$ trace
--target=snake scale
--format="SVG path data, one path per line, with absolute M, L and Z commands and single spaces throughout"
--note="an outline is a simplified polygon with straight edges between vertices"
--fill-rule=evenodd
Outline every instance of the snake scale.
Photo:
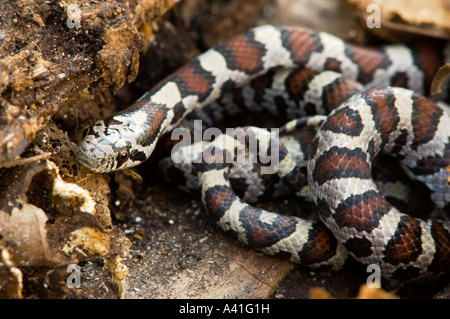
M 174 129 L 191 113 L 231 113 L 244 106 L 252 111 L 263 110 L 295 119 L 281 129 L 284 134 L 300 127 L 314 127 L 315 135 L 308 152 L 303 151 L 303 159 L 299 160 L 283 138 L 278 138 L 266 130 L 250 127 L 235 130 L 235 136 L 221 135 L 205 146 L 208 151 L 196 168 L 204 206 L 223 229 L 235 235 L 242 241 L 269 254 L 286 257 L 294 262 L 316 267 L 340 268 L 348 254 L 362 263 L 379 265 L 384 277 L 399 280 L 411 280 L 435 276 L 450 270 L 450 225 L 446 218 L 450 209 L 450 187 L 447 182 L 446 168 L 450 163 L 450 118 L 447 109 L 424 97 L 439 66 L 450 60 L 449 46 L 435 42 L 413 46 L 391 45 L 368 47 L 349 44 L 329 34 L 304 28 L 266 25 L 254 28 L 213 47 L 161 81 L 127 109 L 108 119 L 98 121 L 89 129 L 75 152 L 81 164 L 96 172 L 108 172 L 138 165 L 150 156 L 161 135 Z M 257 138 L 259 151 L 276 150 L 279 157 L 276 175 L 286 188 L 298 189 L 308 184 L 312 199 L 318 210 L 320 221 L 309 221 L 269 212 L 247 204 L 234 192 L 229 175 L 234 166 L 224 160 L 224 154 L 240 149 L 245 152 L 250 136 Z M 373 162 L 382 152 L 396 156 L 408 176 L 426 186 L 437 209 L 445 218 L 418 219 L 400 212 L 380 193 L 372 177 Z

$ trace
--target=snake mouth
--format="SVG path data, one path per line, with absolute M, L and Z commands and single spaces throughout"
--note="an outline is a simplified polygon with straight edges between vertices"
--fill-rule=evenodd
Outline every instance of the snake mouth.
M 96 171 L 96 168 L 94 164 L 93 166 L 93 161 L 88 158 L 90 152 L 88 148 L 84 147 L 84 146 L 82 143 L 77 147 L 75 156 L 78 162 L 85 167 L 93 171 Z
M 89 141 L 85 139 L 77 147 L 75 156 L 79 163 L 90 170 L 99 173 L 106 172 L 105 168 L 112 166 L 112 164 L 107 159 L 107 154 L 96 144 Z

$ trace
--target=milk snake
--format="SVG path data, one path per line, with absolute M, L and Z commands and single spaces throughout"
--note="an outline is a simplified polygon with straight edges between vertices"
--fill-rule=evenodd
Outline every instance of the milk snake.
M 96 172 L 108 172 L 138 165 L 150 156 L 162 134 L 175 128 L 188 114 L 201 109 L 214 113 L 219 108 L 232 114 L 236 105 L 278 113 L 292 117 L 330 113 L 315 135 L 307 161 L 307 177 L 294 160 L 285 166 L 283 160 L 292 157 L 281 141 L 255 128 L 260 145 L 276 145 L 281 154 L 279 176 L 286 184 L 295 188 L 308 183 L 313 201 L 317 206 L 321 222 L 309 222 L 297 218 L 266 212 L 243 203 L 234 193 L 227 176 L 230 164 L 220 162 L 221 145 L 209 145 L 213 160 L 198 167 L 204 205 L 222 227 L 237 235 L 241 240 L 271 254 L 284 255 L 294 261 L 314 266 L 328 265 L 336 269 L 342 264 L 348 251 L 354 258 L 366 264 L 376 263 L 381 267 L 383 276 L 400 280 L 412 280 L 436 275 L 448 271 L 450 264 L 450 226 L 448 221 L 434 219 L 422 220 L 400 213 L 380 195 L 371 176 L 372 162 L 379 153 L 390 153 L 398 157 L 407 174 L 426 185 L 437 208 L 448 213 L 450 197 L 446 168 L 450 163 L 450 119 L 444 108 L 419 94 L 426 94 L 437 68 L 450 58 L 448 46 L 434 42 L 407 47 L 403 45 L 389 45 L 373 48 L 351 45 L 329 34 L 298 27 L 268 26 L 254 28 L 212 48 L 160 82 L 127 109 L 108 119 L 98 121 L 89 129 L 77 149 L 77 158 L 83 165 Z M 227 138 L 225 133 L 211 143 L 217 143 Z M 287 131 L 302 120 L 287 124 Z

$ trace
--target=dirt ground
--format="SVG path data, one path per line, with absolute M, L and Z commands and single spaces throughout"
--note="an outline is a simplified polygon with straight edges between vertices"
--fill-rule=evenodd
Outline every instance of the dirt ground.
M 183 298 L 249 298 L 296 299 L 311 298 L 312 289 L 320 287 L 333 298 L 355 298 L 369 275 L 364 267 L 350 260 L 340 272 L 313 271 L 260 253 L 244 246 L 222 233 L 206 214 L 197 195 L 187 194 L 164 182 L 157 171 L 156 156 L 135 169 L 142 179 L 122 172 L 110 174 L 92 174 L 77 164 L 73 157 L 73 150 L 85 127 L 94 120 L 107 116 L 129 105 L 165 76 L 216 43 L 253 26 L 267 23 L 300 25 L 332 33 L 346 40 L 361 44 L 385 42 L 361 26 L 361 12 L 345 1 L 271 0 L 219 1 L 183 0 L 179 1 L 150 1 L 132 1 L 127 8 L 122 1 L 104 1 L 90 7 L 85 1 L 78 1 L 90 28 L 77 30 L 50 30 L 44 41 L 37 31 L 32 39 L 37 46 L 26 46 L 30 35 L 16 38 L 14 47 L 1 47 L 0 72 L 9 76 L 0 81 L 0 99 L 3 109 L 2 122 L 0 162 L 7 163 L 17 160 L 17 155 L 35 157 L 38 164 L 2 165 L 0 175 L 5 184 L 0 187 L 0 212 L 0 234 L 10 234 L 10 217 L 28 207 L 33 206 L 33 222 L 26 222 L 41 231 L 35 238 L 43 245 L 19 253 L 13 248 L 14 236 L 0 235 L 0 249 L 7 250 L 0 261 L 0 288 L 4 288 L 2 297 L 45 298 L 120 298 L 132 299 Z M 3 29 L 10 23 L 23 24 L 20 30 L 56 26 L 60 13 L 67 9 L 58 1 L 49 1 L 40 14 L 29 12 L 24 1 L 14 1 L 12 7 L 2 8 L 16 11 L 15 21 L 3 21 Z M 383 282 L 383 289 L 401 298 L 450 299 L 450 277 L 446 276 L 433 283 L 415 284 L 398 284 Z M 282 200 L 258 204 L 278 212 L 308 214 L 313 210 L 312 205 L 293 196 Z M 82 288 L 68 289 L 66 283 L 68 264 L 77 264 L 81 268 Z M 83 189 L 66 196 L 61 192 L 47 199 L 60 175 L 64 182 L 77 185 Z M 22 78 L 7 66 L 14 57 L 34 76 Z M 97 204 L 95 211 L 83 206 L 91 201 Z M 74 201 L 69 206 L 59 203 L 60 199 Z M 70 58 L 63 44 L 71 47 Z M 40 162 L 48 160 L 55 162 L 55 166 Z M 162 146 L 156 149 L 157 154 L 165 152 Z M 64 40 L 58 43 L 52 32 Z M 27 55 L 27 59 L 19 60 L 20 54 Z M 42 216 L 37 227 L 36 216 Z M 0 36 L 9 39 L 5 31 Z
M 140 235 L 133 237 L 130 258 L 127 264 L 130 270 L 128 288 L 125 298 L 306 298 L 310 298 L 311 289 L 318 287 L 324 288 L 331 296 L 338 298 L 357 297 L 361 285 L 365 284 L 368 274 L 365 268 L 355 262 L 350 262 L 340 271 L 335 273 L 315 271 L 269 257 L 246 247 L 221 233 L 220 229 L 208 218 L 198 199 L 172 190 L 171 186 L 149 185 L 143 193 L 144 197 L 136 201 L 136 205 L 127 213 L 130 218 L 126 224 L 119 224 L 125 231 Z M 383 282 L 383 287 L 403 298 L 448 298 L 450 291 L 448 278 L 432 284 L 398 286 Z M 268 207 L 279 212 L 300 211 L 306 207 L 295 198 L 289 198 L 276 203 L 265 204 L 264 209 Z

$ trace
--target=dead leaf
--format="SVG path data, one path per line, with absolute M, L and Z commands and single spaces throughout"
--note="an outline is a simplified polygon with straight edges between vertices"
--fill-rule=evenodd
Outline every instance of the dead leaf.
M 375 2 L 372 0 L 346 0 L 355 5 L 363 18 L 363 25 L 378 35 L 391 39 L 400 39 L 397 34 L 415 34 L 446 39 L 450 39 L 450 9 L 448 2 L 440 0 L 431 0 L 427 1 L 417 0 L 379 0 Z M 364 23 L 373 14 L 377 14 L 369 5 L 376 5 L 379 9 L 379 16 L 381 24 L 381 28 L 368 28 L 367 23 Z
M 361 284 L 358 294 L 354 299 L 400 299 L 397 295 L 386 291 L 380 288 L 370 288 L 365 284 Z M 310 299 L 334 299 L 324 288 L 320 287 L 313 287 L 310 292 Z
M 47 240 L 47 236 L 46 223 L 48 219 L 44 211 L 36 206 L 26 203 L 19 206 L 13 207 L 10 214 L 0 210 L 0 232 L 2 236 L 0 240 L 0 246 L 8 248 L 11 254 L 13 262 L 18 266 L 45 265 L 51 264 L 50 249 Z

